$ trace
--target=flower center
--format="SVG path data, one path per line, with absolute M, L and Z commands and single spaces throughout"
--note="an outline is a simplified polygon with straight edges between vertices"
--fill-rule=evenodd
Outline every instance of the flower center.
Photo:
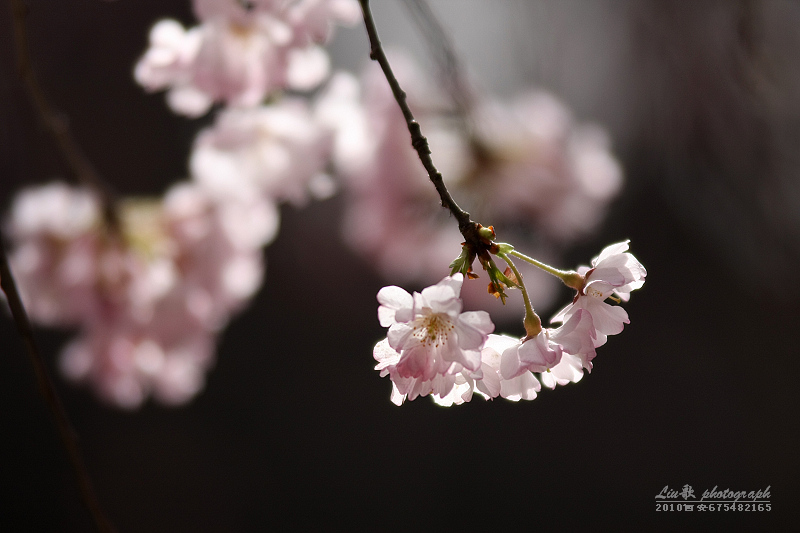
M 438 347 L 443 346 L 446 342 L 449 331 L 453 330 L 454 326 L 447 315 L 432 314 L 420 319 L 415 324 L 413 335 L 421 341 L 423 345 Z
M 586 294 L 593 297 L 603 300 L 605 299 L 602 292 L 593 287 L 588 287 L 586 290 Z

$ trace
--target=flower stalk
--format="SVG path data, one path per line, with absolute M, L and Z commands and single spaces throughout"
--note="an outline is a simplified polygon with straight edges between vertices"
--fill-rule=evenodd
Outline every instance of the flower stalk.
M 526 339 L 533 338 L 542 331 L 541 318 L 534 312 L 528 292 L 526 288 L 521 274 L 514 263 L 506 253 L 500 252 L 496 255 L 506 261 L 516 278 L 517 285 L 522 294 L 525 308 L 525 315 L 523 321 L 526 332 Z
M 577 271 L 566 271 L 560 270 L 539 261 L 533 258 L 521 253 L 516 250 L 512 250 L 509 254 L 521 259 L 539 268 L 544 271 L 561 279 L 563 283 L 569 287 L 579 291 L 582 290 L 585 280 Z

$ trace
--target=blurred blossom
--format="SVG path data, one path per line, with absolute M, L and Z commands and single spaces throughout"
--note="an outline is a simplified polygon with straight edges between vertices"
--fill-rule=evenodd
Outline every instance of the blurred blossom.
M 330 131 L 315 120 L 303 99 L 284 99 L 275 104 L 249 109 L 230 108 L 220 112 L 213 126 L 200 132 L 196 140 L 190 160 L 193 179 L 214 194 L 244 198 L 260 195 L 275 201 L 290 201 L 295 204 L 304 204 L 309 195 L 327 197 L 334 192 L 331 180 L 324 171 L 329 161 L 333 139 Z
M 241 310 L 262 283 L 264 268 L 261 248 L 275 237 L 279 221 L 276 206 L 257 197 L 248 203 L 219 202 L 197 184 L 185 183 L 173 186 L 162 200 L 132 199 L 123 201 L 119 210 L 121 225 L 119 234 L 106 230 L 100 216 L 100 205 L 92 193 L 57 183 L 23 191 L 15 200 L 6 229 L 15 246 L 10 258 L 31 319 L 49 325 L 80 328 L 79 336 L 61 353 L 60 366 L 70 379 L 88 382 L 101 397 L 121 407 L 135 408 L 151 394 L 164 403 L 175 404 L 189 401 L 203 386 L 205 372 L 212 363 L 217 332 L 226 324 L 232 313 Z
M 459 116 L 408 58 L 400 55 L 391 58 L 395 73 L 408 94 L 408 100 L 429 141 L 433 157 L 451 193 L 476 221 L 496 227 L 503 239 L 534 255 L 558 263 L 558 251 L 595 231 L 611 200 L 619 193 L 623 181 L 621 167 L 611 152 L 609 137 L 601 127 L 577 123 L 568 109 L 555 96 L 534 89 L 508 102 L 477 99 L 469 116 Z M 338 133 L 334 154 L 336 166 L 347 191 L 343 233 L 349 245 L 372 261 L 387 278 L 426 283 L 437 279 L 459 252 L 461 237 L 453 220 L 439 206 L 439 199 L 410 143 L 407 127 L 380 69 L 370 64 L 363 74 L 359 88 L 355 81 L 342 76 L 335 78 L 317 105 L 319 113 Z M 554 294 L 553 286 L 542 277 L 534 278 L 528 288 L 538 307 L 547 305 Z M 364 110 L 355 113 L 359 100 Z
M 256 106 L 272 93 L 280 89 L 312 90 L 329 74 L 329 59 L 327 53 L 320 45 L 330 38 L 334 22 L 354 23 L 360 13 L 356 0 L 277 0 L 242 2 L 227 0 L 195 0 L 194 7 L 201 24 L 187 30 L 177 21 L 166 19 L 155 24 L 150 33 L 150 46 L 136 66 L 134 72 L 136 80 L 149 91 L 168 90 L 168 104 L 177 113 L 195 117 L 206 113 L 215 101 L 242 108 Z
M 99 231 L 101 220 L 100 209 L 95 197 L 85 190 L 75 190 L 60 182 L 37 188 L 24 189 L 17 196 L 11 210 L 10 220 L 6 223 L 6 232 L 16 245 L 10 259 L 26 309 L 31 318 L 45 325 L 76 326 L 84 316 L 99 313 L 101 307 L 95 289 L 100 279 L 119 277 L 110 272 L 110 260 L 102 264 L 98 261 L 103 238 Z

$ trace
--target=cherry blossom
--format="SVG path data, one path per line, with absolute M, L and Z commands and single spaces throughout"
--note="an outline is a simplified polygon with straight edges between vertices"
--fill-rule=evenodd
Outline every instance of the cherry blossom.
M 560 327 L 555 329 L 543 328 L 534 338 L 524 338 L 517 344 L 507 348 L 502 354 L 501 367 L 501 375 L 506 379 L 514 378 L 525 371 L 540 373 L 546 372 L 555 367 L 561 362 L 564 353 L 570 353 L 579 357 L 581 361 L 591 361 L 595 354 L 594 343 L 594 331 L 591 315 L 587 312 L 582 310 L 572 315 L 568 321 Z
M 440 398 L 434 394 L 434 400 L 437 404 L 445 406 L 458 405 L 462 403 L 471 401 L 473 393 L 477 393 L 485 399 L 492 399 L 499 396 L 514 401 L 535 399 L 542 386 L 532 372 L 526 370 L 509 379 L 504 378 L 501 372 L 501 366 L 502 354 L 507 350 L 519 344 L 519 339 L 503 335 L 490 334 L 481 353 L 481 377 L 476 378 L 463 372 L 456 377 L 455 385 L 448 395 Z
M 56 183 L 25 191 L 14 201 L 7 230 L 15 245 L 10 258 L 31 319 L 52 325 L 79 328 L 79 336 L 61 352 L 60 367 L 68 378 L 90 384 L 102 398 L 123 408 L 137 407 L 151 394 L 164 404 L 186 403 L 202 388 L 205 371 L 213 364 L 216 335 L 234 313 L 241 310 L 262 283 L 264 270 L 262 248 L 275 237 L 279 220 L 275 205 L 258 197 L 240 202 L 221 201 L 193 182 L 174 185 L 162 199 L 123 199 L 118 207 L 119 229 L 111 232 L 102 223 L 98 199 L 87 191 Z
M 587 363 L 584 363 L 580 356 L 571 354 L 564 352 L 560 362 L 546 372 L 540 373 L 540 378 L 543 385 L 552 389 L 557 385 L 563 386 L 571 382 L 575 383 L 581 380 L 583 376 L 583 369 Z M 588 369 L 591 372 L 591 362 Z
M 482 352 L 482 360 L 493 369 L 498 379 L 500 387 L 499 395 L 511 401 L 528 400 L 534 400 L 541 389 L 541 385 L 532 372 L 526 370 L 509 379 L 504 378 L 501 371 L 502 355 L 505 351 L 519 344 L 519 339 L 504 335 L 493 335 L 489 336 Z M 479 386 L 478 393 L 483 392 Z
M 78 324 L 83 316 L 98 313 L 101 306 L 95 292 L 97 281 L 110 271 L 110 261 L 101 263 L 97 260 L 103 237 L 97 232 L 102 220 L 98 199 L 87 190 L 71 188 L 58 182 L 35 188 L 28 188 L 19 192 L 11 208 L 10 216 L 4 229 L 15 246 L 9 257 L 26 310 L 32 319 L 42 324 L 54 326 L 73 326 Z
M 59 367 L 69 380 L 90 384 L 101 398 L 119 407 L 129 409 L 138 407 L 152 394 L 162 403 L 173 405 L 185 403 L 203 388 L 205 372 L 214 362 L 215 335 L 186 310 L 186 301 L 176 295 L 172 295 L 167 299 L 161 301 L 152 315 L 147 320 L 139 320 L 124 313 L 111 313 L 85 327 L 79 337 L 68 344 L 59 356 Z
M 228 0 L 194 0 L 195 11 L 202 24 L 187 30 L 175 20 L 161 20 L 150 32 L 150 46 L 135 67 L 135 79 L 149 91 L 168 89 L 168 103 L 175 112 L 197 117 L 207 112 L 215 101 L 235 106 L 254 107 L 275 91 L 286 88 L 305 90 L 314 89 L 329 73 L 329 57 L 320 45 L 330 37 L 332 23 L 337 22 L 349 23 L 357 21 L 358 7 L 354 0 L 291 0 L 239 2 Z
M 562 322 L 567 321 L 582 309 L 590 314 L 595 332 L 595 347 L 603 345 L 609 335 L 619 334 L 629 321 L 627 312 L 621 307 L 608 304 L 606 300 L 616 294 L 622 301 L 628 301 L 631 291 L 643 287 L 646 270 L 634 256 L 627 252 L 629 240 L 605 247 L 600 255 L 592 259 L 592 267 L 581 267 L 577 272 L 583 276 L 583 285 L 578 291 L 572 303 L 561 310 L 553 317 L 552 322 Z
M 245 199 L 259 194 L 273 201 L 288 201 L 299 205 L 305 203 L 308 196 L 325 197 L 333 193 L 334 185 L 324 170 L 329 161 L 332 144 L 331 132 L 315 120 L 306 102 L 299 99 L 284 99 L 275 104 L 249 109 L 226 109 L 218 115 L 213 126 L 200 132 L 195 142 L 190 161 L 193 179 L 214 194 Z
M 409 377 L 400 375 L 397 365 L 401 359 L 401 354 L 390 346 L 388 339 L 383 339 L 373 348 L 373 356 L 378 363 L 375 369 L 380 371 L 380 377 L 390 376 L 392 383 L 391 401 L 397 405 L 401 405 L 406 399 L 413 400 L 420 396 L 424 397 L 430 394 L 440 398 L 448 396 L 453 389 L 457 378 L 456 373 L 436 374 L 430 379 L 424 379 L 420 377 Z
M 459 298 L 463 277 L 458 274 L 412 295 L 397 286 L 384 287 L 378 294 L 380 305 L 378 315 L 382 326 L 389 327 L 387 340 L 390 347 L 399 353 L 400 357 L 394 366 L 399 376 L 429 381 L 438 375 L 450 374 L 463 368 L 475 372 L 480 368 L 480 351 L 488 335 L 495 328 L 487 312 L 482 311 L 462 312 L 462 302 Z
M 503 378 L 500 369 L 502 353 L 509 348 L 519 344 L 519 339 L 503 335 L 489 334 L 484 347 L 481 351 L 481 365 L 479 371 L 474 372 L 464 369 L 451 374 L 438 375 L 431 380 L 424 380 L 417 378 L 403 378 L 396 370 L 397 363 L 400 359 L 400 354 L 390 346 L 387 339 L 380 341 L 374 348 L 373 355 L 378 363 L 375 368 L 381 371 L 381 377 L 390 376 L 392 387 L 391 401 L 400 406 L 406 399 L 413 400 L 417 397 L 431 395 L 435 403 L 447 407 L 470 402 L 475 393 L 488 400 L 499 396 L 514 401 L 535 399 L 542 386 L 531 371 L 525 371 L 510 379 Z M 553 369 L 558 370 L 559 365 Z

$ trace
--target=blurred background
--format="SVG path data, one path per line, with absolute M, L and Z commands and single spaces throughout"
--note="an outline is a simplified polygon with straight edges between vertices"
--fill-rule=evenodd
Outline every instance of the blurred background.
M 340 242 L 337 225 L 343 205 L 336 197 L 301 209 L 283 206 L 280 236 L 267 249 L 267 281 L 252 303 L 224 332 L 204 391 L 187 406 L 172 409 L 151 403 L 128 413 L 102 405 L 87 389 L 74 387 L 57 375 L 54 357 L 71 332 L 39 328 L 38 338 L 77 434 L 102 504 L 120 532 L 196 531 L 465 529 L 502 530 L 540 527 L 616 529 L 635 522 L 645 530 L 788 530 L 797 517 L 798 421 L 797 269 L 800 252 L 800 4 L 788 1 L 489 1 L 431 0 L 461 59 L 483 91 L 506 97 L 533 84 L 556 93 L 580 119 L 608 127 L 625 173 L 625 188 L 598 232 L 571 249 L 562 268 L 584 264 L 609 243 L 631 238 L 633 252 L 649 271 L 646 285 L 626 306 L 632 323 L 599 351 L 593 372 L 577 384 L 542 393 L 534 402 L 482 401 L 445 409 L 424 398 L 397 407 L 389 402 L 390 382 L 373 371 L 372 346 L 386 334 L 377 322 L 375 294 L 386 282 Z M 148 95 L 132 80 L 132 67 L 146 48 L 150 25 L 167 16 L 192 25 L 190 4 L 183 0 L 31 2 L 28 20 L 32 56 L 38 78 L 103 176 L 123 195 L 158 194 L 187 173 L 188 152 L 196 132 L 211 119 L 189 120 L 170 113 L 161 94 Z M 87 531 L 92 521 L 82 506 L 67 458 L 40 395 L 12 320 L 0 318 L 0 424 L 4 433 L 0 463 L 0 528 L 4 531 Z M 37 117 L 16 74 L 8 7 L 0 11 L 0 204 L 4 214 L 19 187 L 69 177 L 69 171 Z M 655 512 L 654 497 L 665 485 L 678 490 L 688 483 L 697 493 L 712 488 L 753 491 L 771 486 L 771 513 Z M 372 7 L 384 44 L 409 48 L 425 65 L 427 48 L 401 0 L 378 0 Z M 358 72 L 369 59 L 363 27 L 339 29 L 330 48 L 334 66 Z

